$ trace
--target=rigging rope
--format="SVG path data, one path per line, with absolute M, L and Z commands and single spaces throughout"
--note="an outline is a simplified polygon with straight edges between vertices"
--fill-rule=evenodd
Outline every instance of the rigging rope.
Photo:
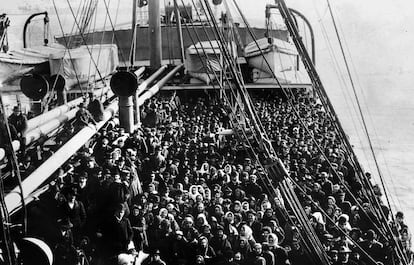
M 363 127 L 367 137 L 369 145 L 377 170 L 384 192 L 387 202 L 392 218 L 393 222 L 396 223 L 393 212 L 391 206 L 388 194 L 385 186 L 384 179 L 381 172 L 380 168 L 375 152 L 372 142 L 371 136 L 370 136 L 360 102 L 359 97 L 356 91 L 353 78 L 351 74 L 347 59 L 344 50 L 341 38 L 339 34 L 338 30 L 334 16 L 329 0 L 327 0 L 329 11 L 331 16 L 335 31 L 340 46 L 341 52 L 343 57 L 347 72 L 357 104 L 359 112 L 363 125 Z M 403 255 L 405 264 L 407 264 L 407 258 L 402 251 Z M 395 243 L 398 245 L 398 242 Z
M 338 78 L 343 82 L 340 84 L 342 89 L 341 90 L 344 96 L 347 105 L 349 107 L 348 98 L 352 98 L 345 84 L 346 83 L 343 75 L 339 73 L 340 69 L 338 61 L 333 51 L 333 48 L 330 39 L 327 35 L 327 31 L 322 20 L 322 17 L 316 8 L 319 19 L 320 24 L 325 41 L 328 46 L 331 58 L 333 59 L 334 69 L 336 73 Z M 354 119 L 351 119 L 355 130 L 356 136 L 358 137 L 360 145 L 362 145 L 362 139 L 356 123 L 355 123 Z M 363 152 L 366 159 L 368 163 L 371 162 L 368 158 L 367 150 L 363 147 Z M 356 107 L 354 101 L 351 101 L 352 108 L 354 109 L 355 114 L 358 112 Z M 390 174 L 387 163 L 384 157 L 384 162 L 386 166 L 388 174 Z M 390 178 L 394 189 L 396 189 L 393 178 Z M 362 127 L 362 123 L 359 116 L 356 118 Z M 397 199 L 401 209 L 401 202 L 398 196 Z M 324 11 L 325 15 L 328 11 L 328 5 Z M 345 95 L 344 91 L 346 92 L 347 96 Z M 394 204 L 395 204 L 393 197 L 392 197 Z M 376 204 L 373 201 L 372 204 Z M 346 47 L 346 41 L 345 44 Z M 348 52 L 349 54 L 349 49 Z M 352 59 L 351 62 L 352 64 Z M 375 133 L 377 136 L 376 132 Z
M 313 66 L 310 62 L 309 56 L 303 46 L 301 40 L 297 37 L 298 35 L 297 29 L 294 26 L 292 20 L 285 4 L 283 0 L 277 0 L 281 13 L 284 18 L 289 30 L 292 35 L 296 36 L 294 40 L 297 47 L 304 59 L 303 61 L 308 72 L 316 88 L 320 88 L 317 91 L 320 95 L 324 102 L 324 104 L 327 104 L 329 112 L 328 113 L 332 118 L 340 133 L 343 137 L 342 138 L 345 142 L 349 152 L 354 156 L 349 157 L 355 160 L 353 161 L 357 166 L 360 174 L 362 171 L 361 167 L 359 163 L 355 163 L 357 160 L 355 155 L 345 134 L 341 124 L 337 118 L 334 109 L 327 96 L 323 86 L 318 75 Z M 384 221 L 379 224 L 384 225 L 389 232 L 388 234 L 391 240 L 394 241 L 398 256 L 402 254 L 397 242 L 395 242 L 395 238 L 382 209 L 379 202 L 375 196 L 369 198 L 372 199 L 378 204 L 376 209 L 374 206 L 374 208 L 383 219 Z M 369 189 L 372 193 L 372 184 L 365 179 L 367 178 L 361 177 L 362 180 L 365 181 Z
M 70 48 L 68 48 L 70 44 L 67 44 L 71 42 L 73 33 L 75 26 L 73 23 L 72 26 L 71 30 L 69 34 L 70 38 L 68 43 L 65 36 L 65 34 L 63 31 L 63 23 L 60 28 L 61 28 L 62 33 L 65 43 L 66 43 L 62 58 L 64 58 L 66 54 L 66 52 L 70 52 L 67 50 Z M 58 80 L 58 78 L 56 78 L 53 82 L 53 84 L 50 90 L 48 98 L 46 103 L 45 104 L 46 106 L 50 106 L 49 105 L 53 99 L 52 95 L 55 90 Z M 58 73 L 58 74 L 62 71 L 63 67 L 63 59 L 59 62 Z M 78 16 L 81 8 L 81 2 L 80 1 L 76 16 Z M 56 8 L 55 11 L 57 17 L 59 21 L 60 18 Z M 83 92 L 81 87 L 81 92 L 83 97 L 85 97 L 85 95 Z M 76 69 L 74 69 L 75 73 L 76 77 L 77 76 Z M 69 54 L 70 59 L 71 59 L 71 55 Z
M 359 243 L 354 240 L 349 234 L 336 224 L 335 220 L 332 219 L 320 205 L 313 200 L 311 196 L 307 195 L 306 191 L 292 178 L 288 179 L 304 194 L 305 194 L 312 203 L 328 220 L 334 224 L 337 229 L 353 243 L 353 245 L 357 247 L 360 252 L 366 256 L 373 265 L 377 265 L 378 263 L 373 259 L 371 255 L 370 255 L 361 247 Z
M 93 57 L 93 55 L 88 46 L 86 40 L 84 36 L 84 32 L 80 32 L 80 35 L 85 46 L 89 54 L 90 58 L 93 63 L 103 84 L 105 85 L 105 83 L 104 79 L 101 74 L 98 66 L 95 61 Z M 68 5 L 75 22 L 75 23 L 79 30 L 81 30 L 80 27 L 80 26 L 77 20 L 72 7 L 69 1 L 70 0 L 67 0 Z
M 365 211 L 358 201 L 347 186 L 345 184 L 339 176 L 337 172 L 333 167 L 329 160 L 318 143 L 315 139 L 313 135 L 309 130 L 301 118 L 299 113 L 291 101 L 288 101 L 294 111 L 294 112 L 298 118 L 302 126 L 306 130 L 308 134 L 312 139 L 315 144 L 318 148 L 321 155 L 323 155 L 332 170 L 345 188 L 347 192 L 354 200 L 360 208 L 373 224 L 376 228 L 377 231 L 381 233 L 381 234 L 385 239 L 385 236 L 378 227 L 368 214 Z M 237 3 L 234 3 L 242 17 L 246 26 L 248 29 L 250 28 L 247 21 L 239 8 L 238 7 Z M 285 89 L 280 85 L 279 81 L 275 75 L 274 76 L 274 72 L 272 72 L 275 79 L 281 88 L 287 98 L 289 98 Z M 256 44 L 261 52 L 264 59 L 267 63 L 269 68 L 271 69 L 269 64 L 264 56 L 263 52 L 260 48 L 256 41 Z M 248 31 L 250 32 L 253 39 L 255 40 L 257 39 L 252 31 Z M 289 90 L 293 97 L 294 100 L 294 97 L 293 92 Z
M 262 146 L 270 157 L 274 157 L 274 151 L 271 146 L 272 145 L 266 146 L 264 143 L 266 133 L 263 131 L 257 120 L 256 113 L 252 111 L 252 107 L 249 100 L 247 92 L 242 84 L 241 78 L 237 74 L 237 70 L 236 72 L 234 68 L 230 67 L 231 72 L 233 75 L 233 77 L 236 81 L 237 88 L 241 90 L 241 94 L 243 101 L 247 107 L 248 112 L 251 116 L 253 123 L 253 127 L 256 131 L 256 133 L 259 133 L 262 139 Z M 223 38 L 217 30 L 217 24 L 213 18 L 213 23 L 215 31 L 216 31 L 220 41 L 219 43 L 224 43 Z M 322 263 L 327 263 L 327 257 L 325 252 L 318 252 L 317 250 L 316 254 L 319 255 L 323 253 L 324 255 L 318 257 L 322 261 L 326 261 Z M 226 58 L 229 62 L 231 60 L 226 49 L 225 45 L 223 48 L 223 53 Z M 212 18 L 212 12 L 210 7 L 207 1 L 205 1 L 208 12 Z M 322 250 L 322 246 L 319 240 L 312 242 L 317 242 L 316 246 L 317 246 Z M 297 215 L 301 215 L 297 212 L 296 213 Z M 304 223 L 305 228 L 307 223 Z M 296 196 L 293 193 L 292 196 Z
M 246 134 L 244 130 L 241 130 L 244 138 L 249 145 L 250 149 L 253 153 L 254 159 L 259 165 L 263 170 L 264 168 L 260 162 L 260 160 L 254 148 L 251 144 L 249 137 Z M 274 191 L 278 191 L 273 186 L 272 182 L 267 177 L 263 179 L 269 184 L 264 186 L 274 199 L 277 196 Z M 284 214 L 285 219 L 289 219 L 292 224 L 294 223 L 285 208 L 283 206 Z M 304 239 L 302 234 L 299 234 L 302 240 L 309 253 L 310 251 L 309 246 Z M 191 40 L 194 45 L 196 44 L 192 37 L 190 32 L 186 23 L 185 24 L 186 28 L 189 34 Z M 203 25 L 203 28 L 213 49 L 213 46 L 207 32 Z M 224 96 L 228 104 L 231 104 L 229 99 L 227 97 L 226 93 L 223 93 Z M 201 61 L 205 69 L 210 69 L 202 59 Z M 215 85 L 209 74 L 208 77 L 214 89 Z M 231 127 L 235 128 L 238 126 L 234 124 L 234 118 L 229 121 L 234 125 Z M 196 51 L 200 58 L 202 58 L 196 45 L 195 47 Z M 201 46 L 203 50 L 204 56 L 207 56 L 205 51 L 204 46 Z M 201 40 L 198 35 L 196 31 L 195 31 L 198 41 L 201 42 Z M 213 73 L 218 81 L 218 78 L 216 72 Z M 219 85 L 221 89 L 224 89 L 219 81 Z M 219 56 L 216 53 L 213 54 L 217 57 Z M 229 82 L 226 75 L 226 82 Z M 236 130 L 236 134 L 240 137 L 237 132 Z M 225 67 L 221 66 L 223 70 Z M 247 147 L 243 145 L 244 149 Z M 249 156 L 252 155 L 248 152 Z M 198 14 L 199 18 L 201 16 Z M 194 24 L 192 24 L 194 29 Z M 220 64 L 222 62 L 219 60 Z M 236 116 L 236 113 L 233 114 Z M 265 170 L 262 172 L 266 172 Z M 231 87 L 231 82 L 230 85 Z
M 350 52 L 349 47 L 347 43 L 346 38 L 343 39 L 344 46 L 346 49 L 349 55 L 350 64 L 354 70 L 354 74 L 352 75 L 356 76 L 356 79 L 357 87 L 361 88 L 362 86 L 358 77 L 358 75 L 356 71 L 355 72 L 356 67 L 355 66 Z M 388 175 L 391 176 L 391 173 L 388 166 L 385 156 L 383 156 L 383 161 L 387 170 Z M 369 108 L 367 108 L 368 117 L 370 118 L 371 123 L 374 123 L 371 113 Z M 363 102 L 367 102 L 363 89 L 361 89 L 360 92 L 362 96 Z M 343 36 L 343 30 L 341 26 L 340 21 L 337 21 L 339 28 Z M 390 179 L 394 188 L 395 189 L 396 189 L 394 182 L 394 179 L 390 176 L 389 181 Z M 377 143 L 379 150 L 380 150 L 384 149 L 383 148 L 380 142 Z M 399 196 L 397 196 L 398 204 L 399 202 L 399 206 L 401 209 L 401 202 Z M 373 130 L 376 137 L 377 138 L 379 138 L 374 126 Z M 394 204 L 395 206 L 396 204 L 393 197 L 391 193 L 391 198 Z M 397 191 L 395 190 L 395 194 L 397 194 Z M 386 188 L 385 186 L 384 189 Z
M 107 15 L 108 18 L 110 23 L 112 32 L 113 34 L 113 38 L 118 47 L 122 47 L 121 46 L 116 34 L 114 24 L 113 24 L 109 10 L 108 3 L 107 4 L 106 0 L 103 0 L 105 7 Z M 125 68 L 127 65 L 126 60 L 124 55 L 122 49 L 120 49 L 119 54 L 120 52 L 121 60 L 124 64 Z M 116 16 L 117 18 L 119 6 L 120 0 L 118 3 L 117 13 Z M 108 0 L 109 3 L 110 0 Z
M 58 21 L 63 37 L 65 44 L 66 47 L 65 52 L 67 51 L 68 53 L 72 68 L 74 69 L 76 79 L 79 86 L 82 94 L 85 99 L 86 97 L 86 95 L 81 85 L 78 74 L 77 73 L 70 50 L 68 44 L 69 46 L 69 44 L 65 36 L 62 24 L 60 18 L 55 1 L 56 0 L 52 0 L 53 5 L 57 16 Z M 57 79 L 55 80 L 55 84 L 56 86 Z M 63 62 L 61 62 L 61 67 L 63 63 Z M 63 61 L 63 57 L 62 60 Z M 65 53 L 64 54 L 65 56 Z

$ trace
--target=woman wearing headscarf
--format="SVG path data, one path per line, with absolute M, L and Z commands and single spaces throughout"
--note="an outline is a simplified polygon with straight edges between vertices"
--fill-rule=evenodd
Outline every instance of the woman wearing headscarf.
M 222 206 L 220 204 L 216 204 L 212 210 L 210 214 L 211 217 L 215 217 L 218 221 L 218 222 L 222 223 L 223 221 L 224 214 Z
M 233 246 L 239 235 L 239 233 L 238 231 L 233 224 L 234 224 L 234 215 L 233 213 L 229 211 L 224 216 L 224 232 L 227 236 L 229 240 L 232 245 Z
M 251 248 L 253 248 L 253 247 L 256 242 L 256 241 L 253 236 L 253 230 L 246 224 L 242 224 L 244 225 L 241 225 L 238 237 L 237 236 L 233 246 L 235 247 L 239 246 L 241 241 L 247 241 Z
M 199 255 L 203 257 L 206 264 L 212 264 L 211 262 L 213 261 L 216 256 L 216 254 L 213 248 L 211 247 L 207 238 L 203 236 L 202 236 L 198 239 L 198 243 L 195 251 L 196 255 Z
M 274 233 L 270 233 L 268 237 L 269 250 L 274 254 L 275 258 L 275 264 L 290 264 L 288 258 L 288 252 L 282 247 L 278 245 L 279 240 L 276 234 Z
M 249 257 L 252 251 L 252 248 L 247 239 L 239 239 L 238 242 L 237 240 L 233 246 L 234 253 L 240 253 L 241 255 L 241 260 L 245 260 L 248 256 Z
M 199 213 L 196 218 L 195 223 L 195 227 L 199 232 L 201 234 L 203 230 L 203 227 L 206 225 L 208 225 L 208 222 L 205 214 L 201 213 Z
M 211 190 L 208 188 L 204 188 L 204 197 L 203 195 L 204 202 L 206 205 L 210 204 L 212 196 Z
M 352 228 L 349 222 L 349 216 L 346 214 L 341 214 L 339 217 L 337 222 L 336 223 L 337 226 L 348 234 L 352 229 Z
M 189 192 L 189 197 L 194 203 L 196 200 L 197 195 L 201 194 L 198 191 L 197 185 L 192 185 L 191 187 L 190 185 Z

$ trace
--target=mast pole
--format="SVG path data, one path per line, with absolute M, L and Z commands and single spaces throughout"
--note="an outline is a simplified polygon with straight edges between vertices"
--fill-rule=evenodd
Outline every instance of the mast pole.
M 176 20 L 176 24 L 177 30 L 178 38 L 180 45 L 180 50 L 181 62 L 184 63 L 185 57 L 183 40 L 183 36 L 181 24 L 181 15 L 179 10 L 178 5 L 176 0 L 174 0 L 174 11 Z
M 130 61 L 131 67 L 134 66 L 135 58 L 136 40 L 136 25 L 137 17 L 136 19 L 137 5 L 137 0 L 133 0 L 132 13 L 132 22 L 131 41 L 131 46 Z
M 150 59 L 150 67 L 153 71 L 161 67 L 162 55 L 162 46 L 161 27 L 161 23 L 160 18 L 161 20 L 160 7 L 160 0 L 150 0 L 148 6 L 149 4 L 149 37 Z

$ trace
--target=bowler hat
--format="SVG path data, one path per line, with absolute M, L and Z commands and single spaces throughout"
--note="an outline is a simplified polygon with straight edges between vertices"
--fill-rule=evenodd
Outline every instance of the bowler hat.
M 73 228 L 73 225 L 68 218 L 63 218 L 65 219 L 59 219 L 58 222 L 59 226 L 63 229 L 67 230 Z

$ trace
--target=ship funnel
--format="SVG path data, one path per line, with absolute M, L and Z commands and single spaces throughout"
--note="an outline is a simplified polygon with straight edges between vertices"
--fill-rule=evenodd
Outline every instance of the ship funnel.
M 138 78 L 136 74 L 132 72 L 124 71 L 119 71 L 112 76 L 110 82 L 110 86 L 115 95 L 119 96 L 119 110 L 120 126 L 126 130 L 124 131 L 131 133 L 134 127 L 133 99 L 132 95 L 135 95 L 138 87 Z
M 24 95 L 33 100 L 40 100 L 44 98 L 47 93 L 49 89 L 49 84 L 46 78 L 40 75 L 36 74 L 31 74 L 29 75 L 24 75 L 21 80 L 20 83 L 20 87 Z
M 128 97 L 134 95 L 138 87 L 138 78 L 133 72 L 123 71 L 119 71 L 112 76 L 110 82 L 110 86 L 115 95 L 119 96 Z

